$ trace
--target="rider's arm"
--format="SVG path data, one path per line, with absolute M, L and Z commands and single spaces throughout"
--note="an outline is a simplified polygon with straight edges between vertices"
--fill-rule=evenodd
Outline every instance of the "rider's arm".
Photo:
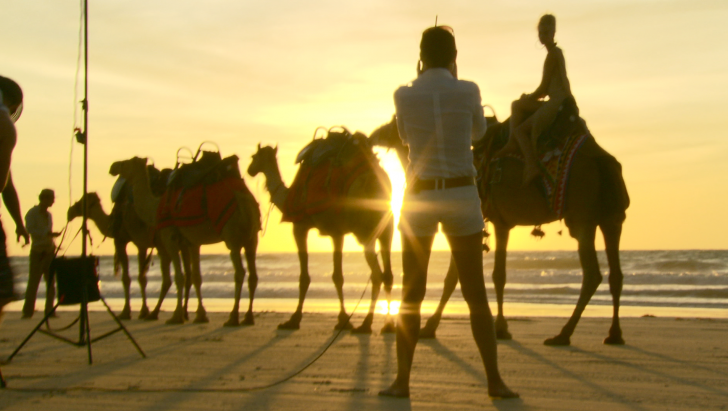
M 558 65 L 558 57 L 563 61 L 563 55 L 559 48 L 554 48 L 554 50 L 548 53 L 545 59 L 541 83 L 535 91 L 528 95 L 529 98 L 538 99 L 545 97 L 547 95 L 551 80 Z

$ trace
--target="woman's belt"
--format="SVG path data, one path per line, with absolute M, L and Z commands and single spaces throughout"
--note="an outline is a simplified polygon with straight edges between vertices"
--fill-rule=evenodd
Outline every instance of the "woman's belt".
M 416 194 L 424 190 L 440 190 L 475 185 L 474 177 L 466 176 L 464 177 L 460 177 L 444 179 L 433 179 L 425 180 L 417 179 L 412 183 L 410 191 Z

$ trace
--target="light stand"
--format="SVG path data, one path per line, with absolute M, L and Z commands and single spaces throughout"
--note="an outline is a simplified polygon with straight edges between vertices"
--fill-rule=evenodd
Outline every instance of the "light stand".
M 84 117 L 83 131 L 76 132 L 76 140 L 84 146 L 83 181 L 82 256 L 77 258 L 60 258 L 55 260 L 51 269 L 51 275 L 57 271 L 58 295 L 58 302 L 8 358 L 8 363 L 31 338 L 38 331 L 64 342 L 81 347 L 86 346 L 88 351 L 88 362 L 92 364 L 92 355 L 91 344 L 109 336 L 119 331 L 123 331 L 142 356 L 146 358 L 145 354 L 125 327 L 114 313 L 101 295 L 98 286 L 98 257 L 87 255 L 87 240 L 88 236 L 87 215 L 88 149 L 88 33 L 88 0 L 84 0 L 84 87 L 84 97 L 82 104 Z M 60 305 L 72 305 L 80 303 L 80 313 L 78 319 L 71 323 L 66 329 L 79 322 L 79 340 L 75 341 L 57 334 L 49 329 L 45 330 L 41 328 L 55 312 Z M 108 312 L 114 319 L 117 324 L 118 328 L 92 339 L 90 333 L 90 328 L 87 304 L 99 300 L 103 302 Z

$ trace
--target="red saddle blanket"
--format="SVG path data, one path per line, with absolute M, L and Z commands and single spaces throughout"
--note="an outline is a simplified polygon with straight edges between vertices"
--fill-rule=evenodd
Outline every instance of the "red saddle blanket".
M 571 134 L 556 147 L 544 153 L 540 153 L 541 166 L 543 171 L 541 180 L 544 188 L 546 197 L 552 209 L 560 220 L 562 218 L 564 209 L 566 189 L 572 163 L 575 155 L 585 141 L 589 138 L 593 138 L 588 132 Z
M 590 139 L 593 141 L 593 137 L 587 131 L 583 130 L 577 133 L 571 133 L 554 147 L 538 153 L 540 161 L 539 165 L 542 172 L 541 178 L 539 179 L 545 196 L 551 208 L 560 220 L 563 216 L 566 190 L 572 163 L 576 154 L 585 142 Z M 518 154 L 506 154 L 505 157 L 515 158 L 520 161 L 525 161 L 519 152 Z M 490 162 L 497 162 L 499 157 L 494 157 Z
M 189 226 L 201 224 L 207 221 L 212 224 L 218 234 L 235 211 L 237 205 L 234 191 L 247 190 L 243 180 L 236 177 L 231 177 L 209 185 L 200 184 L 188 189 L 181 188 L 165 192 L 162 196 L 157 211 L 157 229 L 173 226 Z
M 309 216 L 332 208 L 339 212 L 341 211 L 349 189 L 354 181 L 359 177 L 368 172 L 373 174 L 374 170 L 369 158 L 365 155 L 360 154 L 343 164 L 337 164 L 333 158 L 313 167 L 309 166 L 305 162 L 301 164 L 294 180 L 289 189 L 284 208 L 282 221 L 297 222 Z

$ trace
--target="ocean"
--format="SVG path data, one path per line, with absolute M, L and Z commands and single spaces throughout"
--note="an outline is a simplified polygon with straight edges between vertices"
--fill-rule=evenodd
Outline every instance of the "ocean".
M 728 318 L 728 250 L 691 250 L 637 251 L 621 251 L 622 269 L 625 277 L 621 303 L 623 316 L 657 315 L 696 317 Z M 505 300 L 506 315 L 536 316 L 569 316 L 578 297 L 582 277 L 577 251 L 510 251 L 508 255 Z M 293 312 L 297 303 L 299 266 L 296 253 L 261 253 L 257 256 L 258 284 L 254 306 L 255 311 Z M 202 255 L 201 268 L 203 275 L 203 303 L 208 311 L 229 311 L 233 303 L 234 275 L 228 254 Z M 304 308 L 308 312 L 337 312 L 339 306 L 332 280 L 332 253 L 319 252 L 310 254 L 309 269 L 312 279 Z M 361 252 L 346 252 L 344 256 L 345 297 L 347 309 L 351 310 L 361 301 L 356 313 L 365 313 L 370 299 L 369 270 Z M 434 251 L 430 260 L 427 293 L 422 312 L 432 312 L 439 301 L 449 261 L 449 252 Z M 116 311 L 123 305 L 123 290 L 120 278 L 113 274 L 113 256 L 101 256 L 99 269 L 101 293 Z M 611 316 L 611 298 L 607 281 L 608 269 L 605 252 L 599 252 L 599 260 L 604 279 L 584 316 Z M 150 308 L 154 308 L 161 284 L 160 266 L 156 258 L 148 274 L 147 296 Z M 16 292 L 24 292 L 28 270 L 27 257 L 11 257 L 16 277 Z M 130 258 L 132 309 L 137 312 L 141 303 L 137 273 L 136 256 Z M 494 252 L 484 254 L 485 277 L 489 301 L 495 310 L 495 296 L 491 276 Z M 392 307 L 396 310 L 401 288 L 401 255 L 393 252 L 393 267 L 395 278 Z M 468 313 L 459 288 L 453 295 L 445 314 Z M 173 311 L 176 291 L 173 285 L 162 308 Z M 242 312 L 248 307 L 247 281 L 243 288 Z M 41 283 L 36 309 L 41 309 L 45 288 Z M 386 313 L 386 304 L 381 300 L 376 311 Z M 196 307 L 194 290 L 190 308 Z M 20 309 L 19 301 L 8 309 Z

